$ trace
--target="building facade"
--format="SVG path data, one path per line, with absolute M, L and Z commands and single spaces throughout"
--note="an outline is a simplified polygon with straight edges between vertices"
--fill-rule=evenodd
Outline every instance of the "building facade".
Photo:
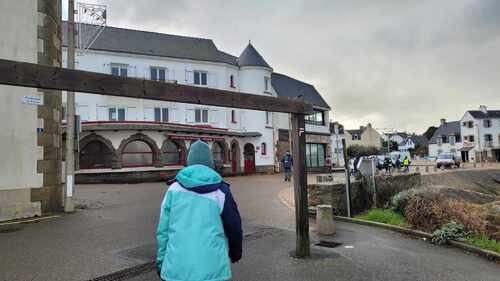
M 433 157 L 437 157 L 441 154 L 450 154 L 460 159 L 461 157 L 461 150 L 463 146 L 462 142 L 462 138 L 460 126 L 460 121 L 447 122 L 445 118 L 440 120 L 440 125 L 432 137 L 429 141 L 429 156 Z
M 382 148 L 382 136 L 374 129 L 370 123 L 368 123 L 367 126 L 361 126 L 359 130 L 358 129 L 354 130 L 345 130 L 345 137 L 347 146 L 355 145 L 359 145 L 369 147 L 375 147 L 379 149 Z
M 0 221 L 37 216 L 50 212 L 60 210 L 62 206 L 61 165 L 62 156 L 61 135 L 61 92 L 18 87 L 0 86 L 0 154 L 2 158 L 0 166 Z M 19 1 L 0 1 L 0 58 L 54 66 L 61 66 L 61 43 L 60 25 L 61 11 L 60 0 L 21 0 Z
M 79 159 L 80 175 L 102 173 L 104 169 L 117 170 L 158 170 L 174 172 L 183 167 L 190 144 L 199 139 L 206 141 L 212 149 L 218 170 L 227 174 L 273 172 L 280 168 L 280 143 L 289 127 L 289 118 L 288 114 L 178 103 L 76 93 L 76 109 L 82 123 L 82 131 L 79 144 L 80 152 Z M 274 72 L 272 68 L 250 43 L 238 57 L 220 51 L 211 40 L 110 27 L 106 28 L 87 51 L 77 50 L 76 69 L 153 80 L 165 83 L 174 83 L 276 97 L 296 98 L 301 92 L 305 101 L 313 103 L 317 114 L 306 117 L 318 122 L 306 126 L 308 146 L 322 142 L 321 136 L 330 139 L 327 122 L 330 108 L 313 86 L 285 75 Z M 308 149 L 308 158 L 314 158 L 314 164 L 321 165 L 323 154 L 328 153 L 329 145 L 322 149 L 317 147 Z M 93 26 L 82 25 L 79 32 L 85 32 Z
M 461 151 L 461 156 L 463 161 L 480 162 L 486 161 L 493 162 L 500 162 L 500 110 L 488 110 L 486 106 L 480 106 L 479 110 L 472 110 L 465 112 L 460 121 L 460 129 L 463 140 L 463 147 Z

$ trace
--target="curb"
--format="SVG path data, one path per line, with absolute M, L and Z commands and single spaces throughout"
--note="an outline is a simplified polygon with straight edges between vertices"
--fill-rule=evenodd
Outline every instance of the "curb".
M 386 229 L 409 235 L 416 237 L 429 239 L 433 238 L 431 234 L 417 230 L 410 229 L 397 226 L 390 225 L 382 223 L 363 220 L 351 218 L 340 216 L 334 216 L 335 219 L 345 222 L 377 227 Z M 463 250 L 466 252 L 475 254 L 479 256 L 495 262 L 500 262 L 500 254 L 492 251 L 482 249 L 464 242 L 454 241 L 449 241 L 449 245 Z M 312 215 L 311 209 L 309 214 Z

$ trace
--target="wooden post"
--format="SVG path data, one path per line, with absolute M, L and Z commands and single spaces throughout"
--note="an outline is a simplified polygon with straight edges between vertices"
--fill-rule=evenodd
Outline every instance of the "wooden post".
M 307 184 L 306 159 L 305 126 L 304 114 L 291 114 L 291 127 L 292 145 L 293 167 L 294 196 L 295 200 L 296 230 L 296 247 L 295 256 L 299 258 L 310 257 L 309 226 Z
M 351 218 L 351 195 L 350 193 L 351 189 L 350 176 L 350 172 L 348 160 L 346 143 L 345 139 L 342 139 L 343 151 L 345 168 L 346 186 L 346 200 L 347 216 Z

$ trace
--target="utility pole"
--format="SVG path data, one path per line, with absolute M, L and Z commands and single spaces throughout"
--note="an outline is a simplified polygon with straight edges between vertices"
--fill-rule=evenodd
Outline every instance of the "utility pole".
M 66 117 L 66 172 L 66 186 L 64 196 L 64 208 L 65 212 L 74 212 L 74 204 L 72 199 L 74 186 L 74 173 L 75 165 L 74 150 L 75 120 L 75 93 L 68 91 L 67 94 Z M 75 69 L 75 24 L 74 20 L 75 10 L 75 0 L 68 0 L 68 13 L 67 32 L 68 38 L 67 61 L 67 68 L 71 69 Z

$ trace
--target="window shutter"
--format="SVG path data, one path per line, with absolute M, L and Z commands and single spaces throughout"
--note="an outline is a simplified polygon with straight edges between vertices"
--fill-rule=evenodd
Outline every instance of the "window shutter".
M 208 75 L 207 79 L 208 79 L 207 83 L 209 87 L 213 88 L 217 88 L 217 77 L 216 73 L 209 72 Z
M 97 106 L 97 120 L 100 121 L 108 121 L 108 107 L 106 106 Z
M 193 71 L 191 66 L 186 66 L 185 71 L 185 83 L 188 84 L 194 84 L 194 76 Z
M 152 108 L 144 108 L 144 121 L 154 121 L 154 109 Z
M 193 109 L 186 109 L 185 113 L 186 115 L 186 119 L 185 119 L 187 123 L 194 123 L 195 121 L 195 110 Z
M 209 110 L 209 123 L 217 123 L 218 118 L 217 114 L 218 116 L 218 110 Z
M 177 105 L 174 105 L 170 110 L 169 114 L 169 118 L 170 122 L 179 123 L 181 123 L 185 120 L 182 120 L 183 115 L 183 111 L 178 108 Z
M 126 120 L 133 121 L 137 121 L 137 108 L 133 107 L 128 107 L 127 110 L 126 115 Z

